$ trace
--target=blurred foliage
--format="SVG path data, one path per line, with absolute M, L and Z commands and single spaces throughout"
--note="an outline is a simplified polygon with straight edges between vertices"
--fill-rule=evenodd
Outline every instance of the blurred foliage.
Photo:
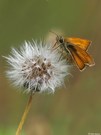
M 18 47 L 25 41 L 23 40 L 28 40 L 44 38 L 50 30 L 55 29 L 62 31 L 64 35 L 76 37 L 81 37 L 86 38 L 92 40 L 92 45 L 89 49 L 89 52 L 93 55 L 96 64 L 95 67 L 87 68 L 84 72 L 80 72 L 75 67 L 71 72 L 73 77 L 66 78 L 65 82 L 66 86 L 56 91 L 54 95 L 42 94 L 36 94 L 33 99 L 33 104 L 25 124 L 23 130 L 26 134 L 24 135 L 68 135 L 88 135 L 88 133 L 101 133 L 101 70 L 101 51 L 100 53 L 101 47 L 101 9 L 101 0 L 63 0 L 33 0 L 29 1 L 25 0 L 20 1 L 4 0 L 0 0 L 0 135 L 13 135 L 19 122 L 23 112 L 25 105 L 27 101 L 28 95 L 24 95 L 19 93 L 14 90 L 18 88 L 13 88 L 10 83 L 6 78 L 4 73 L 7 68 L 7 64 L 1 56 L 9 54 L 11 47 Z

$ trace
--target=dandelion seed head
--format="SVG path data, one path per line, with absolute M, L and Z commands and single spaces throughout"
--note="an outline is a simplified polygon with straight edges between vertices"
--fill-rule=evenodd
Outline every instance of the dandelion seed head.
M 40 41 L 39 43 L 34 41 L 32 42 L 25 42 L 22 47 L 21 46 L 19 50 L 14 50 L 16 49 L 12 48 L 11 55 L 7 56 L 9 57 L 4 57 L 6 58 L 8 63 L 9 63 L 9 68 L 7 72 L 7 75 L 14 85 L 20 87 L 20 88 L 24 87 L 23 91 L 29 92 L 34 91 L 32 92 L 38 91 L 42 92 L 45 91 L 54 92 L 56 88 L 61 86 L 64 82 L 64 77 L 69 74 L 68 72 L 69 66 L 65 60 L 59 60 L 60 54 L 56 51 L 58 50 L 52 50 L 51 45 L 49 44 L 44 44 Z

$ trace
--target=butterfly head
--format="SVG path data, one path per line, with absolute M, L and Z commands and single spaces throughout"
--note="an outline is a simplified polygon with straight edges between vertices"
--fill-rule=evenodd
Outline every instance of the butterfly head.
M 62 44 L 63 42 L 64 44 L 64 38 L 61 36 L 60 36 L 56 33 L 52 31 L 49 31 L 52 33 L 56 35 L 56 43 Z
M 57 43 L 61 43 L 60 44 L 64 43 L 64 38 L 61 36 L 57 36 L 56 39 Z

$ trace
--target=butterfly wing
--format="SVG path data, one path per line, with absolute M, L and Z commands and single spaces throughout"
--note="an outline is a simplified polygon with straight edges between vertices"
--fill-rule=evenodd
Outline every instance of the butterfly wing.
M 89 53 L 85 51 L 78 47 L 75 47 L 79 56 L 86 65 L 93 66 L 95 64 L 93 59 Z
M 67 48 L 73 59 L 79 69 L 82 70 L 84 69 L 86 65 L 91 66 L 95 65 L 94 64 L 94 61 L 90 55 L 88 54 L 89 53 L 77 46 L 68 45 Z
M 66 42 L 70 42 L 69 43 L 79 47 L 84 50 L 87 50 L 91 43 L 91 41 L 85 39 L 77 38 L 64 38 L 65 43 Z

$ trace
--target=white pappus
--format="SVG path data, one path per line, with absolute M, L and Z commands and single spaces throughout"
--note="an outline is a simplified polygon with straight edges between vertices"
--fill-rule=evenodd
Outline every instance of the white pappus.
M 21 90 L 28 92 L 26 93 L 38 91 L 41 92 L 46 91 L 50 92 L 50 93 L 55 91 L 56 88 L 61 86 L 64 82 L 64 78 L 70 73 L 68 71 L 69 67 L 68 63 L 63 59 L 59 60 L 61 54 L 56 50 L 52 50 L 51 44 L 42 43 L 44 42 L 40 41 L 39 43 L 34 41 L 32 42 L 27 42 L 25 41 L 23 45 L 24 46 L 21 46 L 19 50 L 12 48 L 11 54 L 7 57 L 4 58 L 6 58 L 8 63 L 9 63 L 9 67 L 7 71 L 7 75 L 14 85 L 19 87 L 22 88 L 22 87 L 26 88 Z

